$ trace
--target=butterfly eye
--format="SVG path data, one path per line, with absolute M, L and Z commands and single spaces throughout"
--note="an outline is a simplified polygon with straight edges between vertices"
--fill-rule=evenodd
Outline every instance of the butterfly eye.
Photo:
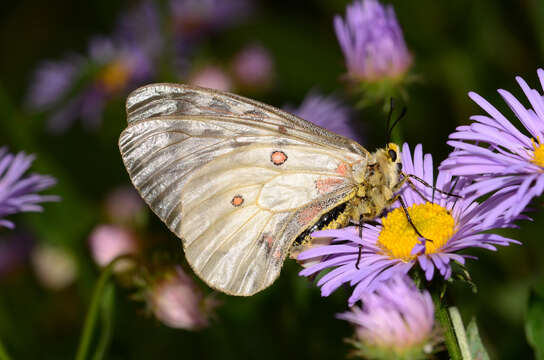
M 395 162 L 397 158 L 397 154 L 395 150 L 390 149 L 389 151 L 388 149 L 388 153 L 392 161 Z

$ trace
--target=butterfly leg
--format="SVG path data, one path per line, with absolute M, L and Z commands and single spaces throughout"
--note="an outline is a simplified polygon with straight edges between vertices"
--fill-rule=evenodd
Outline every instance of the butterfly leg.
M 433 189 L 433 193 L 435 191 L 445 195 L 454 197 L 458 198 L 462 198 L 462 196 L 448 192 L 443 191 L 429 184 L 425 181 L 417 176 L 412 174 L 402 174 L 407 178 L 408 178 L 408 183 L 411 184 L 411 188 L 415 190 L 415 186 L 413 184 L 409 179 L 410 178 L 412 178 L 416 180 L 425 186 Z
M 433 240 L 429 239 L 428 239 L 422 235 L 416 227 L 411 218 L 408 211 L 405 203 L 403 199 L 399 194 L 396 198 L 399 200 L 409 223 L 415 231 L 417 235 L 426 240 L 427 241 L 433 242 Z
M 418 194 L 421 198 L 427 202 L 435 203 L 434 202 L 434 187 L 433 190 L 433 200 L 431 201 L 429 201 L 425 195 L 421 192 L 409 178 L 406 178 L 406 182 L 411 189 Z
M 358 271 L 359 269 L 359 263 L 361 259 L 363 245 L 359 245 L 357 262 L 356 262 L 355 266 Z M 363 218 L 361 215 L 358 226 L 359 230 L 359 236 L 362 240 L 363 222 Z

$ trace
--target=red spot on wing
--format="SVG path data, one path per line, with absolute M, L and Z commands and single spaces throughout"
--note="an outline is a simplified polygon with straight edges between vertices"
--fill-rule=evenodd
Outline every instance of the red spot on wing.
M 335 171 L 336 173 L 342 176 L 345 176 L 348 168 L 347 164 L 343 162 L 341 162 L 338 166 Z
M 244 200 L 242 196 L 240 195 L 236 195 L 232 198 L 231 203 L 232 205 L 236 207 L 241 206 L 243 204 Z
M 274 151 L 271 155 L 271 161 L 274 165 L 278 166 L 281 165 L 286 162 L 288 158 L 286 154 L 282 151 Z
M 269 248 L 267 249 L 271 249 L 274 243 L 274 239 L 271 235 L 267 234 L 266 233 L 263 237 L 263 240 L 266 245 Z
M 315 181 L 316 188 L 320 194 L 331 192 L 333 190 L 339 185 L 343 183 L 343 180 L 338 178 L 325 178 L 323 179 L 319 179 Z
M 297 218 L 297 222 L 301 225 L 305 225 L 311 222 L 322 210 L 323 209 L 319 206 L 317 205 L 313 205 L 309 207 L 304 209 L 298 214 Z

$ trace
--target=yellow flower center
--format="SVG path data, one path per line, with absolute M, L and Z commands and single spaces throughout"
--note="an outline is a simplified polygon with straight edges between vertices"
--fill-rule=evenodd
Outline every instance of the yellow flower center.
M 427 202 L 424 204 L 414 204 L 408 208 L 408 212 L 413 223 L 417 229 L 426 239 L 426 254 L 436 253 L 445 245 L 455 232 L 455 221 L 448 210 L 437 204 Z M 411 254 L 413 248 L 420 241 L 419 237 L 413 227 L 408 221 L 408 219 L 402 208 L 396 208 L 382 219 L 383 228 L 380 233 L 377 243 L 384 252 L 392 258 L 399 259 L 407 262 L 415 259 L 416 255 Z
M 537 137 L 537 142 L 536 144 L 534 139 L 531 139 L 534 148 L 532 162 L 537 165 L 541 167 L 544 167 L 544 146 Z
M 129 73 L 127 68 L 122 61 L 117 60 L 112 62 L 104 68 L 99 78 L 102 83 L 108 92 L 115 92 L 122 89 L 126 84 L 129 77 Z

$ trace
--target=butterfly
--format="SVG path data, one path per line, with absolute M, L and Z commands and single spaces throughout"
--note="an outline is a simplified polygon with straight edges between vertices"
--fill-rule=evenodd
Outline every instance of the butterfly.
M 182 241 L 186 259 L 197 275 L 211 287 L 231 295 L 250 296 L 270 286 L 279 275 L 281 268 L 293 245 L 311 242 L 310 232 L 325 228 L 339 228 L 375 217 L 395 200 L 395 193 L 402 184 L 402 167 L 399 147 L 392 143 L 371 153 L 357 143 L 274 107 L 230 93 L 194 86 L 161 83 L 141 87 L 130 94 L 126 103 L 128 126 L 120 135 L 119 146 L 122 158 L 132 182 L 151 209 Z

